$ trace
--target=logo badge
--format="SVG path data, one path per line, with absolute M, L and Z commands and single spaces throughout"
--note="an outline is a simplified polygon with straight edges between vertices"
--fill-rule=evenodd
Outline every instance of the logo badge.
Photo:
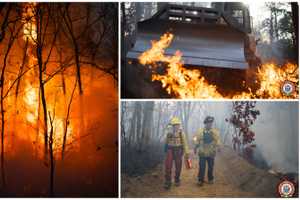
M 291 181 L 285 180 L 283 181 L 279 184 L 277 189 L 280 196 L 281 197 L 291 197 L 293 196 L 295 192 L 295 188 L 294 184 Z
M 284 95 L 288 96 L 292 94 L 295 90 L 295 87 L 293 82 L 289 81 L 286 80 L 286 82 L 285 80 L 281 86 L 281 91 Z

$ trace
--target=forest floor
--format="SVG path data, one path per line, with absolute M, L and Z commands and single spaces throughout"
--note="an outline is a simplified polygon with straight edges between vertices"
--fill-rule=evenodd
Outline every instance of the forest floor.
M 214 173 L 215 179 L 215 183 L 212 185 L 206 183 L 206 181 L 202 187 L 197 186 L 198 162 L 197 156 L 193 156 L 192 165 L 192 169 L 187 169 L 183 165 L 181 177 L 181 184 L 178 188 L 173 184 L 170 190 L 164 190 L 164 169 L 163 164 L 158 165 L 156 168 L 141 176 L 134 177 L 130 177 L 122 173 L 122 178 L 121 193 L 122 197 L 277 197 L 277 185 L 279 182 L 279 178 L 272 174 L 271 174 L 264 170 L 259 169 L 249 163 L 241 157 L 229 147 L 223 147 L 216 157 Z

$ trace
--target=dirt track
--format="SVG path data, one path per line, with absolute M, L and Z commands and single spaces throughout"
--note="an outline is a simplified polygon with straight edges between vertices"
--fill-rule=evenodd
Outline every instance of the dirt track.
M 279 179 L 275 176 L 263 170 L 258 169 L 251 165 L 249 163 L 239 156 L 228 147 L 224 147 L 218 155 L 217 155 L 215 163 L 215 183 L 212 185 L 205 183 L 203 187 L 199 187 L 196 183 L 198 170 L 198 163 L 196 156 L 194 157 L 192 169 L 188 170 L 184 167 L 181 176 L 181 186 L 175 187 L 173 184 L 170 190 L 166 190 L 163 188 L 164 178 L 164 172 L 162 164 L 145 175 L 137 177 L 129 177 L 123 174 L 122 175 L 122 180 L 121 191 L 122 197 L 277 197 L 276 193 L 276 189 Z

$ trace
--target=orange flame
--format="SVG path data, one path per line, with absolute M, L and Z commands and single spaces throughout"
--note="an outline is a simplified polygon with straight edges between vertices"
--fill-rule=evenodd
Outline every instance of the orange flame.
M 24 22 L 23 29 L 23 39 L 25 40 L 29 39 L 28 40 L 32 42 L 37 39 L 36 24 L 35 25 L 34 12 L 34 8 L 36 4 L 37 3 L 29 3 L 24 7 L 22 15 L 23 17 L 23 24 Z
M 282 85 L 285 81 L 289 81 L 293 83 L 296 87 L 297 85 L 296 91 L 298 91 L 298 87 L 297 83 L 298 77 L 298 66 L 293 64 L 289 63 L 281 67 L 279 67 L 276 65 L 272 63 L 268 64 L 265 64 L 261 67 L 258 70 L 257 77 L 259 78 L 260 82 L 260 88 L 257 90 L 256 94 L 258 97 L 263 96 L 267 96 L 271 98 L 287 98 L 286 96 L 282 95 L 281 89 Z M 298 98 L 298 92 L 294 92 L 288 97 L 291 98 Z
M 26 73 L 25 78 L 26 83 L 25 86 L 25 93 L 23 99 L 25 104 L 26 112 L 26 118 L 27 122 L 33 126 L 39 125 L 39 107 L 40 103 L 39 99 L 40 97 L 39 92 L 39 88 L 38 83 L 29 80 L 35 80 L 35 70 L 34 68 L 37 64 L 37 59 L 35 55 L 30 50 L 36 45 L 37 33 L 36 26 L 36 22 L 34 18 L 35 14 L 35 9 L 36 3 L 27 3 L 23 10 L 23 40 L 28 41 L 30 45 L 28 52 L 28 66 L 33 69 Z M 51 111 L 51 115 L 53 119 L 53 141 L 54 141 L 53 145 L 54 149 L 61 148 L 63 140 L 63 136 L 65 131 L 65 118 L 60 114 L 56 114 L 56 116 L 52 116 L 55 112 L 56 103 L 63 104 L 64 106 L 64 102 L 62 98 L 53 100 L 53 98 L 49 98 L 49 94 L 46 98 L 47 98 L 47 110 Z M 73 127 L 71 123 L 68 123 L 67 138 L 69 142 L 72 137 L 73 131 Z M 51 81 L 47 83 L 47 87 L 53 92 L 54 88 L 55 88 L 54 83 Z M 39 134 L 38 142 L 43 143 L 43 138 L 42 134 Z M 48 132 L 50 132 L 51 127 L 49 119 L 48 122 Z
M 160 41 L 151 41 L 152 47 L 148 50 L 142 53 L 139 57 L 139 62 L 144 65 L 152 65 L 158 62 L 163 62 L 167 64 L 166 73 L 162 75 L 153 72 L 152 77 L 152 81 L 159 81 L 169 94 L 172 94 L 179 98 L 203 98 L 201 99 L 220 98 L 245 99 L 256 98 L 297 98 L 298 94 L 295 92 L 288 97 L 282 94 L 281 90 L 281 86 L 284 81 L 288 80 L 296 83 L 298 79 L 298 66 L 290 63 L 281 68 L 273 64 L 265 64 L 260 67 L 257 74 L 260 84 L 259 88 L 254 94 L 249 87 L 248 90 L 232 96 L 225 96 L 219 93 L 216 86 L 208 83 L 208 81 L 201 74 L 200 70 L 186 69 L 182 60 L 182 55 L 180 51 L 176 51 L 173 56 L 168 56 L 164 55 L 165 50 L 170 44 L 175 35 L 167 33 L 160 37 Z M 296 86 L 296 91 L 298 91 L 298 86 Z

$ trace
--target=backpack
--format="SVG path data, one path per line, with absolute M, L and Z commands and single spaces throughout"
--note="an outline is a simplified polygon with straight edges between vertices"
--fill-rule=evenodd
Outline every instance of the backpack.
M 205 144 L 209 144 L 213 142 L 213 137 L 211 131 L 208 131 L 204 130 L 203 133 L 203 143 Z

